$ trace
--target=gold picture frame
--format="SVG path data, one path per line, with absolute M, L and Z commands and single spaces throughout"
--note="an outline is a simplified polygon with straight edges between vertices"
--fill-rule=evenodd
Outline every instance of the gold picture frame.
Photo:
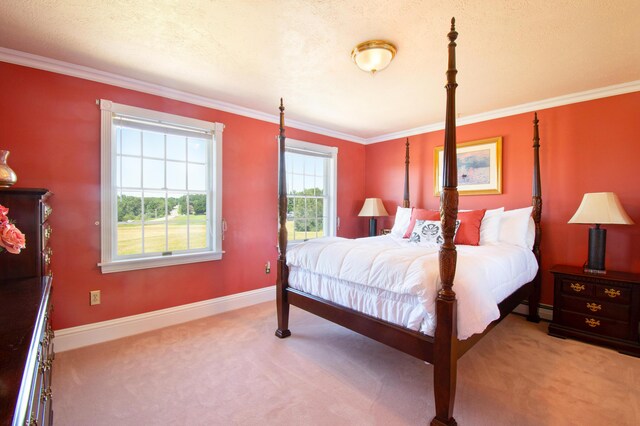
M 491 138 L 457 144 L 456 152 L 458 169 L 458 189 L 459 195 L 475 195 L 502 194 L 502 137 L 493 137 Z M 443 145 L 434 148 L 434 195 L 439 196 L 442 184 Z

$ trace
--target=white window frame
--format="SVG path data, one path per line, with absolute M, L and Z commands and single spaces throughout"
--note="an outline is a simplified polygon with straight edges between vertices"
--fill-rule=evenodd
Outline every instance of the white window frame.
M 222 259 L 222 244 L 222 136 L 224 124 L 211 122 L 115 103 L 109 100 L 100 99 L 101 117 L 101 261 L 98 265 L 104 273 L 110 273 L 208 261 Z M 126 115 L 166 123 L 211 131 L 213 138 L 212 145 L 209 150 L 209 170 L 208 177 L 210 184 L 207 194 L 209 201 L 207 208 L 210 221 L 208 240 L 208 249 L 197 253 L 180 253 L 158 256 L 143 256 L 131 259 L 117 259 L 115 243 L 117 234 L 116 167 L 116 134 L 114 130 L 113 118 L 115 114 Z
M 305 151 L 311 154 L 320 154 L 331 159 L 325 171 L 326 175 L 325 182 L 328 193 L 327 200 L 325 207 L 328 211 L 327 216 L 328 220 L 326 224 L 327 228 L 327 232 L 325 236 L 336 236 L 338 219 L 337 216 L 337 188 L 338 148 L 314 143 L 287 138 L 285 141 L 285 153 L 289 150 L 304 154 Z M 305 240 L 296 240 L 290 239 L 287 245 L 297 245 Z M 291 183 L 288 181 L 287 190 Z M 286 170 L 288 175 L 290 170 Z

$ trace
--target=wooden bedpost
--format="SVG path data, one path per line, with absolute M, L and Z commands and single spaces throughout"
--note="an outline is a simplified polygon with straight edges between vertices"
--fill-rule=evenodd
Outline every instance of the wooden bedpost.
M 434 350 L 434 387 L 436 414 L 430 425 L 457 425 L 453 413 L 456 386 L 457 364 L 457 305 L 455 293 L 452 288 L 455 274 L 457 255 L 454 239 L 458 208 L 456 144 L 455 93 L 457 87 L 456 78 L 457 71 L 456 67 L 455 48 L 458 34 L 455 30 L 455 18 L 451 19 L 451 29 L 449 33 L 447 83 L 445 87 L 447 94 L 445 128 L 443 179 L 443 187 L 440 200 L 440 212 L 444 241 L 439 250 L 439 268 L 442 287 L 438 293 L 436 304 L 436 324 Z
M 286 168 L 285 163 L 285 144 L 284 111 L 283 101 L 281 97 L 280 101 L 279 148 L 279 200 L 278 204 L 279 210 L 279 230 L 278 239 L 279 255 L 277 265 L 276 298 L 278 327 L 275 333 L 276 337 L 283 338 L 287 337 L 292 334 L 288 328 L 289 310 L 289 305 L 287 293 L 288 281 L 288 268 L 286 264 L 286 253 L 288 238 L 286 226 L 287 206 Z
M 405 151 L 405 172 L 404 189 L 403 208 L 410 208 L 409 180 L 409 165 L 410 161 L 409 150 L 409 140 L 407 136 L 406 140 Z
M 541 231 L 541 214 L 542 210 L 541 187 L 539 153 L 539 136 L 537 112 L 534 113 L 533 128 L 533 152 L 534 162 L 532 192 L 532 204 L 533 208 L 532 215 L 535 225 L 535 240 L 533 250 L 535 256 L 538 263 L 538 270 L 534 279 L 531 293 L 528 299 L 529 308 L 528 321 L 538 323 L 540 319 L 538 311 L 541 289 L 541 258 L 540 253 Z

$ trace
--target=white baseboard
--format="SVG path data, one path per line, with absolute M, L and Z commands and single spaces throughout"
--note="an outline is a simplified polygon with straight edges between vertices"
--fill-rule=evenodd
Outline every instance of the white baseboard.
M 552 321 L 553 315 L 553 306 L 541 304 L 538 309 L 538 313 L 541 319 L 549 321 Z M 529 311 L 529 307 L 526 303 L 522 303 L 516 307 L 513 312 L 524 315 L 528 315 Z
M 268 287 L 222 297 L 126 317 L 59 330 L 55 332 L 55 352 L 62 352 L 133 335 L 222 313 L 264 302 L 275 300 L 275 286 Z
M 264 302 L 275 300 L 275 286 L 268 287 L 208 300 L 193 303 L 112 320 L 59 330 L 55 332 L 55 352 L 62 352 L 150 331 L 226 312 Z M 547 305 L 540 305 L 539 314 L 542 319 L 552 321 L 552 307 Z M 522 303 L 512 312 L 528 315 L 528 305 Z

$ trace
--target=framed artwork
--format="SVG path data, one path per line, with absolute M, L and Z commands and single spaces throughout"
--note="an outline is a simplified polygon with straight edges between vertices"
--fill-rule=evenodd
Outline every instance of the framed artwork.
M 494 137 L 492 138 L 457 144 L 456 154 L 457 158 L 458 187 L 459 195 L 469 195 L 502 194 L 502 137 Z M 434 195 L 439 196 L 442 186 L 443 145 L 435 148 L 434 157 Z

